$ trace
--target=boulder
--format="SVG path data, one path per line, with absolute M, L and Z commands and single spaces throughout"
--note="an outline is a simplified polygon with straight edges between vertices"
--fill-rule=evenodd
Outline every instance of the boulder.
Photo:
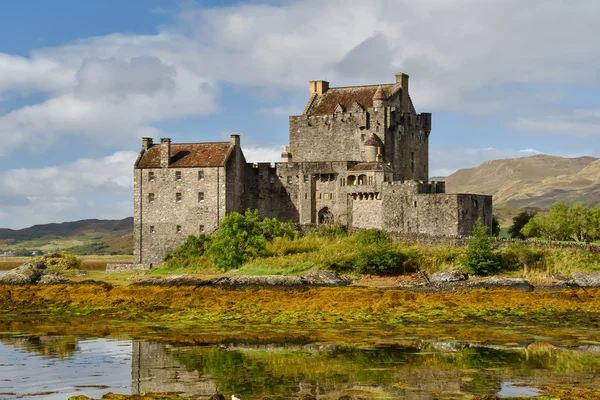
M 573 279 L 576 284 L 582 287 L 600 287 L 600 273 L 572 273 Z
M 70 283 L 70 281 L 66 278 L 56 273 L 53 273 L 49 274 L 44 274 L 38 282 L 39 285 L 44 285 L 61 284 Z
M 517 290 L 531 291 L 534 290 L 534 286 L 529 283 L 526 279 L 520 278 L 506 278 L 495 276 L 491 277 L 473 281 L 470 280 L 466 282 L 457 284 L 463 287 L 472 288 L 507 288 Z
M 247 275 L 241 275 L 239 276 L 231 276 L 216 278 L 211 280 L 210 283 L 217 286 L 293 286 L 302 285 L 303 283 L 300 277 L 296 276 L 278 275 L 265 275 L 261 276 Z
M 214 394 L 208 399 L 211 400 L 226 400 L 223 394 Z
M 316 269 L 315 269 L 304 272 L 300 277 L 303 283 L 310 285 L 342 286 L 346 286 L 351 283 L 350 279 L 340 275 L 334 273 Z
M 429 277 L 430 283 L 443 283 L 452 282 L 463 281 L 468 279 L 467 275 L 461 271 L 457 270 L 446 270 L 444 271 L 436 272 Z
M 0 283 L 9 284 L 35 284 L 39 281 L 43 274 L 45 267 L 43 263 L 39 262 L 26 262 L 18 267 L 11 270 L 7 272 L 4 276 L 0 278 Z

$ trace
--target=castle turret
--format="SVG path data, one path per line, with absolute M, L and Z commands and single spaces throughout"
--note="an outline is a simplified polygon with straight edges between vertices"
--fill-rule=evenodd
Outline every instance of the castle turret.
M 372 162 L 377 161 L 378 154 L 381 154 L 381 149 L 383 144 L 378 136 L 372 133 L 364 142 L 365 150 L 365 159 L 364 161 L 368 162 Z
M 292 153 L 290 153 L 289 148 L 289 146 L 284 146 L 284 150 L 281 155 L 281 159 L 280 162 L 285 163 L 291 163 L 292 161 Z
M 373 97 L 373 107 L 376 108 L 381 108 L 385 106 L 385 102 L 387 98 L 383 89 L 381 85 L 379 85 L 379 86 Z

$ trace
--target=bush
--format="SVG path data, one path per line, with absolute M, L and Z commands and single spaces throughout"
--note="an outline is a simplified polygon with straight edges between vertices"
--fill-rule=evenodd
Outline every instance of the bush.
M 527 246 L 522 243 L 512 243 L 509 247 L 504 248 L 500 250 L 500 262 L 503 270 L 512 270 L 527 269 L 533 267 L 541 261 L 543 255 L 543 251 L 539 250 L 532 246 Z
M 168 261 L 174 259 L 176 259 L 184 261 L 190 259 L 202 257 L 205 253 L 207 248 L 210 246 L 211 240 L 210 236 L 203 234 L 197 235 L 199 236 L 190 235 L 184 243 L 178 247 L 171 253 L 166 254 L 163 259 L 163 261 Z
M 466 253 L 465 264 L 466 270 L 469 274 L 480 275 L 490 275 L 498 272 L 500 265 L 495 254 L 494 254 L 491 243 L 491 239 L 488 235 L 488 227 L 482 224 L 480 219 L 478 218 L 473 228 L 473 236 L 469 239 Z
M 414 269 L 409 267 L 408 262 L 414 255 L 401 252 L 393 249 L 388 246 L 382 246 L 372 245 L 363 248 L 358 252 L 354 267 L 355 272 L 362 274 L 383 275 L 396 275 L 408 272 L 409 268 L 411 273 Z
M 383 246 L 387 246 L 391 244 L 392 240 L 387 233 L 378 229 L 360 230 L 355 236 L 356 238 L 356 242 L 358 246 L 367 246 L 372 245 Z
M 292 223 L 284 223 L 274 218 L 270 219 L 266 218 L 260 222 L 260 226 L 262 230 L 264 238 L 269 242 L 278 237 L 292 239 L 294 238 L 294 229 Z
M 318 237 L 329 238 L 336 238 L 345 237 L 349 235 L 348 231 L 346 227 L 341 225 L 336 224 L 334 225 L 320 225 L 311 231 L 310 234 Z
M 50 271 L 61 272 L 72 270 L 78 270 L 81 266 L 82 261 L 79 257 L 70 254 L 64 251 L 60 252 L 50 253 L 36 259 L 33 261 L 41 262 L 45 265 L 46 269 Z

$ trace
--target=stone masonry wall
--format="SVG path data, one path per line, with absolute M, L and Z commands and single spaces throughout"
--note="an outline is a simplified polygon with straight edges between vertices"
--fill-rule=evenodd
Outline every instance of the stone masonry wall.
M 196 235 L 203 232 L 210 233 L 217 229 L 220 220 L 226 215 L 226 184 L 225 167 L 207 167 L 205 168 L 161 168 L 136 170 L 138 184 L 136 188 L 137 211 L 136 228 L 141 250 L 136 258 L 136 263 L 154 264 L 162 262 L 162 257 L 182 243 L 191 234 Z M 181 180 L 176 179 L 176 172 L 181 172 Z M 150 179 L 149 172 L 154 172 L 154 180 Z M 180 200 L 176 197 L 178 193 L 182 194 Z M 203 178 L 198 174 L 203 171 Z

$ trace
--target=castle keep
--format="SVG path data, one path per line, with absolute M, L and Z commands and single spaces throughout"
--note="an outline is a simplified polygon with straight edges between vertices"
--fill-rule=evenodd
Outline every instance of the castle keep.
M 149 138 L 142 138 L 142 150 L 135 164 L 134 175 L 134 262 L 140 264 L 155 264 L 192 234 L 209 233 L 218 229 L 219 221 L 231 212 L 257 208 L 262 216 L 302 224 L 328 224 L 337 223 L 357 228 L 376 228 L 401 234 L 425 234 L 443 236 L 462 236 L 471 234 L 474 222 L 478 218 L 491 229 L 492 215 L 492 196 L 469 194 L 446 194 L 444 182 L 429 182 L 429 137 L 431 130 L 431 113 L 416 113 L 409 94 L 409 75 L 397 73 L 395 83 L 376 85 L 330 88 L 327 81 L 311 81 L 309 99 L 302 115 L 289 117 L 289 146 L 285 147 L 279 163 L 247 163 L 240 145 L 240 136 L 232 135 L 229 142 L 173 144 L 168 138 L 156 144 Z

